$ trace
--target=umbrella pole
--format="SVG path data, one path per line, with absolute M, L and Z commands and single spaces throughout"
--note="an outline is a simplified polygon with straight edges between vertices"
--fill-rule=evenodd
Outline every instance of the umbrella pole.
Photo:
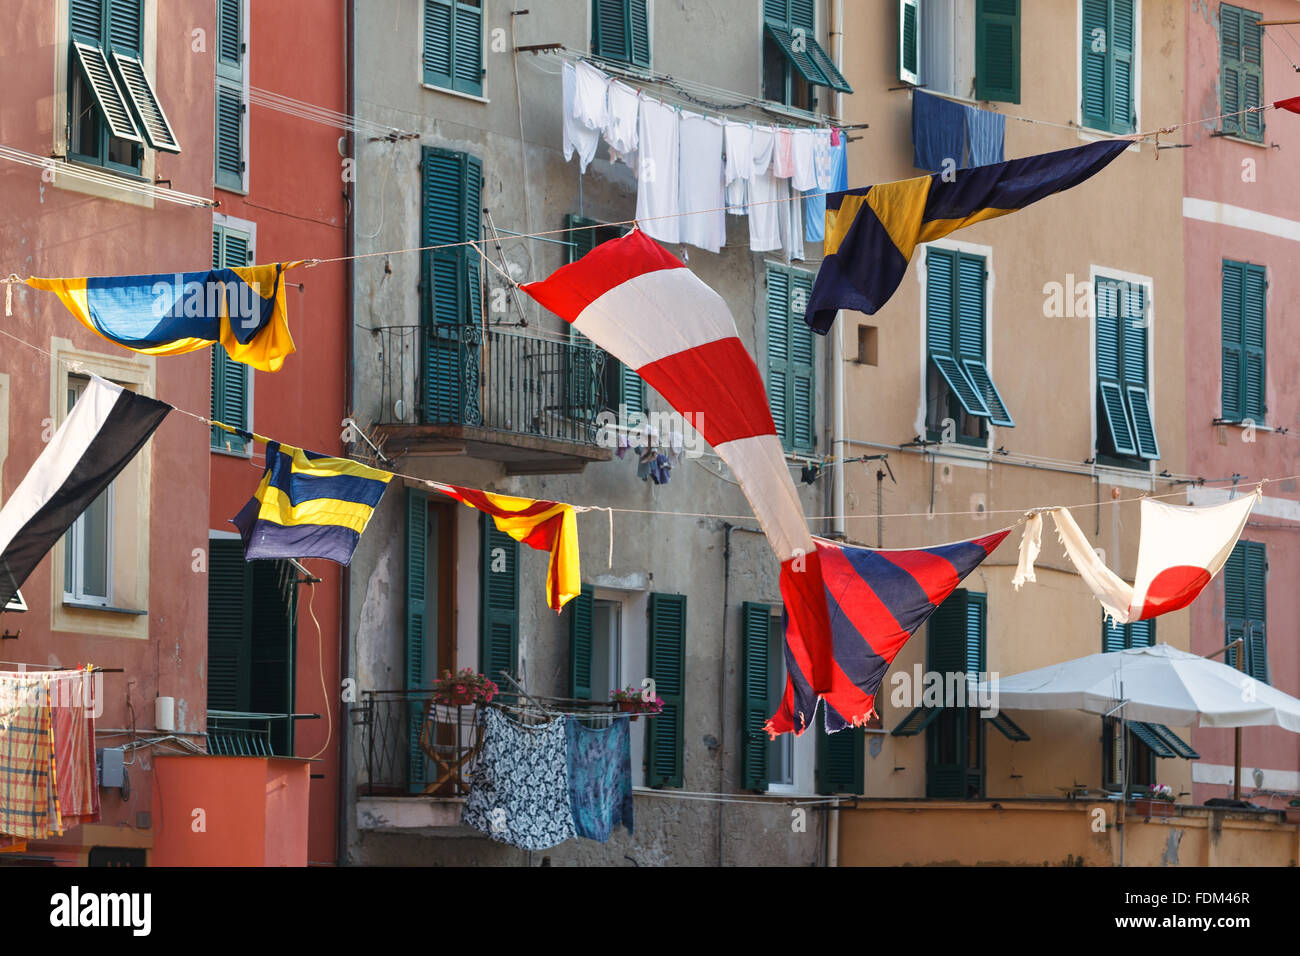
M 1121 797 L 1118 816 L 1118 825 L 1120 832 L 1120 868 L 1125 867 L 1126 821 L 1126 809 L 1129 787 L 1128 734 L 1126 717 L 1121 713 Z
M 1241 795 L 1242 735 L 1242 728 L 1236 727 L 1234 733 L 1234 761 L 1233 800 L 1241 800 Z M 1208 655 L 1203 655 L 1207 658 L 1212 658 L 1221 654 L 1225 654 L 1235 648 L 1237 652 L 1233 663 L 1239 672 L 1245 673 L 1245 638 L 1239 638 L 1225 644 L 1223 648 Z

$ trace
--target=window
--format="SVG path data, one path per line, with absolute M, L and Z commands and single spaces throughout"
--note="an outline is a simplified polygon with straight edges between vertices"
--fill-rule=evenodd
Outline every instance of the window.
M 817 738 L 815 781 L 816 792 L 821 795 L 844 794 L 861 794 L 865 788 L 865 730 L 861 727 L 849 727 L 831 734 L 826 732 L 822 709 L 826 706 L 823 700 L 814 716 Z
M 656 693 L 663 701 L 662 712 L 650 719 L 647 731 L 647 784 L 652 787 L 682 787 L 684 783 L 684 716 L 686 609 L 686 597 L 682 595 L 655 593 L 650 595 L 649 607 L 648 676 L 653 680 Z
M 234 361 L 219 343 L 211 348 L 212 375 L 211 414 L 212 419 L 246 431 L 252 431 L 252 370 L 248 365 Z M 213 268 L 245 267 L 253 263 L 253 236 L 251 231 L 222 224 L 213 223 Z M 213 426 L 210 439 L 212 449 L 240 455 L 251 455 L 251 441 Z
M 1096 332 L 1096 363 L 1098 418 L 1099 424 L 1098 459 L 1101 463 L 1126 467 L 1147 467 L 1146 462 L 1160 457 L 1154 424 L 1148 382 L 1148 330 L 1151 326 L 1149 289 L 1144 283 L 1097 276 L 1094 288 Z
M 625 406 L 629 416 L 645 413 L 647 409 L 646 384 L 635 371 L 608 354 L 603 354 L 603 365 L 598 363 L 598 348 L 570 324 L 568 328 L 569 342 L 573 346 L 568 363 L 567 403 L 572 411 L 584 417 L 591 417 L 604 408 L 619 414 L 621 406 Z M 571 214 L 566 216 L 566 261 L 572 264 L 600 244 L 626 234 L 626 227 L 602 224 L 595 220 Z
M 1102 652 L 1113 652 L 1132 648 L 1154 646 L 1155 642 L 1155 621 L 1151 619 L 1122 624 L 1103 618 L 1102 629 Z
M 813 86 L 824 86 L 837 91 L 851 93 L 852 89 L 816 39 L 815 0 L 763 0 L 763 82 L 765 99 L 800 109 L 811 111 L 817 106 Z
M 69 0 L 70 49 L 68 134 L 68 154 L 73 159 L 136 175 L 141 173 L 143 146 L 174 153 L 181 152 L 161 104 L 143 67 L 143 0 Z
M 245 561 L 242 542 L 235 536 L 209 539 L 208 596 L 207 706 L 209 710 L 285 714 L 293 712 L 295 680 L 297 574 L 286 561 Z M 220 720 L 221 731 L 236 752 L 258 752 L 257 745 L 265 743 L 275 755 L 293 755 L 293 720 L 276 720 L 267 723 Z
M 1128 730 L 1129 790 L 1145 795 L 1148 787 L 1156 782 L 1155 758 L 1199 759 L 1199 754 L 1165 725 L 1132 721 L 1127 722 Z M 1121 721 L 1118 717 L 1103 717 L 1103 789 L 1120 790 L 1122 748 Z
M 988 370 L 985 327 L 987 310 L 987 261 L 983 257 L 955 250 L 930 247 L 926 248 L 927 436 L 930 440 L 951 440 L 981 446 L 987 444 L 987 424 L 1015 426 Z
M 115 483 L 109 485 L 75 521 L 65 536 L 64 585 L 64 602 L 107 607 L 113 605 L 113 513 Z M 87 378 L 69 377 L 67 387 L 67 411 L 71 410 L 89 383 Z
M 1222 114 L 1235 113 L 1261 105 L 1263 95 L 1261 14 L 1222 2 L 1220 6 L 1220 81 Z M 1225 116 L 1220 127 L 1223 133 L 1262 143 L 1264 128 L 1262 113 L 1245 113 L 1234 116 Z
M 464 389 L 464 370 L 482 315 L 482 293 L 479 255 L 470 247 L 463 245 L 426 251 L 422 254 L 421 321 L 425 339 L 422 376 L 425 422 L 469 425 L 470 407 L 477 404 L 477 389 Z M 482 206 L 482 160 L 469 154 L 425 146 L 422 157 L 422 207 L 421 246 L 430 246 L 478 240 L 481 236 Z
M 766 275 L 767 295 L 767 390 L 770 407 L 778 434 L 786 451 L 811 454 L 816 446 L 814 407 L 816 392 L 814 346 L 815 334 L 803 319 L 812 288 L 813 274 L 768 263 Z
M 1083 127 L 1115 133 L 1134 133 L 1137 124 L 1136 73 L 1136 0 L 1082 0 L 1081 114 Z
M 1018 103 L 1020 99 L 1020 0 L 899 0 L 899 78 L 906 83 L 922 86 L 931 91 L 961 98 Z
M 1225 602 L 1225 643 L 1243 640 L 1245 652 L 1243 672 L 1265 683 L 1269 682 L 1269 672 L 1266 633 L 1267 597 L 1266 593 L 1268 564 L 1265 546 L 1262 542 L 1238 541 L 1224 568 Z M 1227 652 L 1226 662 L 1231 666 L 1238 666 L 1236 649 Z
M 247 105 L 247 9 L 243 0 L 218 0 L 217 15 L 215 130 L 214 154 L 215 160 L 215 184 L 221 188 L 240 191 L 247 189 L 248 116 Z
M 482 0 L 424 0 L 423 43 L 423 80 L 426 84 L 477 96 L 483 95 L 483 19 Z
M 592 588 L 583 584 L 580 594 L 569 602 L 570 669 L 569 697 L 579 700 L 608 701 L 611 692 L 623 688 L 622 677 L 621 602 L 594 598 Z
M 591 49 L 594 56 L 609 61 L 622 63 L 649 69 L 651 62 L 651 47 L 648 8 L 648 0 L 593 0 Z
M 743 650 L 743 708 L 742 785 L 744 789 L 762 791 L 774 787 L 793 787 L 793 735 L 785 734 L 771 741 L 763 728 L 784 693 L 786 682 L 782 628 L 779 615 L 774 616 L 772 606 L 748 601 L 742 605 Z
M 1264 422 L 1266 414 L 1266 304 L 1267 282 L 1264 266 L 1224 260 L 1222 267 L 1222 298 L 1221 317 L 1222 339 L 1222 419 L 1229 421 L 1251 420 L 1256 423 Z

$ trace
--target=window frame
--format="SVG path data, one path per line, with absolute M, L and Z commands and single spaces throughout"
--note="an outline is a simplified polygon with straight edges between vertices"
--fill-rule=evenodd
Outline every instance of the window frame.
M 1078 0 L 1076 8 L 1077 39 L 1076 76 L 1076 121 L 1081 139 L 1090 140 L 1101 134 L 1108 136 L 1132 133 L 1142 128 L 1141 112 L 1143 15 L 1142 0 L 1133 0 L 1133 59 L 1131 108 L 1133 117 L 1132 128 L 1116 129 L 1113 117 L 1109 129 L 1086 124 L 1083 101 L 1084 97 L 1084 5 L 1090 0 Z M 1116 0 L 1101 0 L 1107 4 L 1107 26 L 1113 21 L 1113 7 Z M 1108 32 L 1107 44 L 1106 71 L 1110 72 L 1110 45 Z
M 1257 426 L 1265 425 L 1267 420 L 1268 350 L 1268 297 L 1269 279 L 1267 266 L 1246 261 L 1223 258 L 1221 262 L 1221 300 L 1220 323 L 1221 345 L 1221 395 L 1220 418 L 1221 422 L 1241 424 L 1249 420 Z M 1240 333 L 1237 342 L 1229 343 L 1223 338 L 1225 319 L 1224 306 L 1227 300 L 1227 282 L 1230 268 L 1238 270 L 1240 275 L 1240 286 L 1238 298 Z M 1253 348 L 1248 342 L 1246 306 L 1248 301 L 1248 284 L 1256 276 L 1262 284 L 1260 299 L 1262 311 L 1261 322 L 1262 345 Z M 1247 407 L 1249 363 L 1253 351 L 1258 351 L 1260 362 L 1260 406 L 1258 411 Z M 1223 401 L 1223 394 L 1227 385 L 1227 373 L 1228 352 L 1230 347 L 1237 349 L 1237 389 L 1236 408 L 1232 413 Z
M 1266 105 L 1264 100 L 1263 37 L 1263 28 L 1259 28 L 1259 64 L 1253 64 L 1248 61 L 1245 54 L 1246 41 L 1245 28 L 1248 14 L 1257 26 L 1264 16 L 1260 12 L 1236 5 L 1220 2 L 1218 16 L 1220 110 L 1226 114 L 1229 105 L 1226 101 L 1226 69 L 1235 67 L 1241 77 L 1254 73 L 1258 79 L 1258 96 L 1254 106 Z M 1248 131 L 1245 127 L 1252 114 L 1222 118 L 1220 125 L 1219 134 L 1233 139 L 1264 146 L 1265 120 L 1261 111 L 1253 115 L 1259 127 L 1257 132 Z M 1224 11 L 1232 11 L 1238 18 L 1241 29 L 1238 39 L 1238 58 L 1227 57 L 1224 40 Z M 1244 88 L 1239 81 L 1237 89 L 1237 102 L 1232 104 L 1243 109 L 1248 107 Z
M 101 0 L 101 34 L 92 42 L 89 37 L 73 32 L 71 22 L 71 3 L 65 4 L 64 24 L 67 30 L 66 107 L 63 112 L 66 134 L 66 156 L 69 161 L 101 168 L 131 178 L 144 178 L 146 144 L 138 123 L 135 108 L 112 61 L 114 52 L 118 50 L 139 60 L 143 69 L 147 13 L 145 0 L 139 0 L 140 21 L 139 30 L 141 49 L 114 46 L 111 37 L 111 7 L 114 0 Z M 112 132 L 98 95 L 82 64 L 83 58 L 78 46 L 96 49 L 102 55 L 104 67 L 132 127 L 134 137 L 119 137 Z M 79 88 L 87 91 L 88 100 L 84 108 L 94 114 L 95 148 L 94 154 L 74 149 L 75 133 L 74 109 L 80 104 Z M 134 158 L 134 163 L 126 164 L 111 159 L 114 140 L 128 144 Z
M 968 699 L 966 707 L 949 706 L 947 700 L 924 719 L 926 779 L 926 797 L 933 799 L 983 799 L 986 795 L 988 760 L 987 730 L 978 706 L 971 706 Z M 988 610 L 987 593 L 957 587 L 939 607 L 960 594 L 961 609 L 965 622 L 964 671 L 969 677 L 971 652 L 970 608 L 979 607 L 980 623 L 975 650 L 977 657 L 977 674 L 987 670 Z M 966 779 L 964 789 L 969 787 L 972 777 L 978 778 L 978 794 L 957 797 L 931 794 L 935 788 L 931 773 L 934 766 L 956 766 L 938 760 L 945 743 L 945 735 L 951 735 L 955 754 L 960 761 Z M 948 670 L 940 670 L 936 655 L 935 615 L 926 622 L 926 671 L 948 674 Z M 970 750 L 972 742 L 975 748 L 973 765 Z
M 644 63 L 636 62 L 632 29 L 632 12 L 631 5 L 639 0 L 589 0 L 587 7 L 589 20 L 587 34 L 591 56 L 596 59 L 609 63 L 622 65 L 632 71 L 643 70 L 649 71 L 653 69 L 654 61 L 654 0 L 644 0 L 646 12 L 646 37 L 647 55 Z M 622 4 L 625 29 L 625 41 L 627 45 L 627 57 L 617 56 L 598 48 L 597 39 L 597 31 L 599 20 L 599 6 L 603 1 Z
M 479 77 L 475 88 L 466 88 L 456 76 L 457 33 L 456 26 L 458 8 L 471 6 L 462 0 L 420 0 L 418 38 L 420 53 L 417 72 L 420 84 L 427 89 L 462 97 L 484 103 L 489 102 L 487 94 L 487 0 L 478 0 L 478 47 Z M 426 27 L 429 3 L 437 3 L 450 8 L 450 51 L 451 63 L 450 84 L 440 81 L 441 74 L 436 74 L 431 78 L 427 63 Z

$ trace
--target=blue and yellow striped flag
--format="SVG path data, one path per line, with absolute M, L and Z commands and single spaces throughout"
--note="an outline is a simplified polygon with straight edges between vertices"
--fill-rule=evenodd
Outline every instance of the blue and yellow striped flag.
M 833 325 L 837 310 L 846 309 L 872 314 L 882 308 L 900 285 L 915 248 L 964 227 L 1011 213 L 1050 195 L 1074 187 L 1100 171 L 1133 143 L 1124 137 L 1004 162 L 827 194 L 824 257 L 805 311 L 805 322 L 822 335 Z
M 301 263 L 291 262 L 256 266 L 214 269 L 203 272 L 88 278 L 27 278 L 25 283 L 35 289 L 54 292 L 68 309 L 86 328 L 119 346 L 150 355 L 177 355 L 221 344 L 233 360 L 265 372 L 276 372 L 295 349 L 289 330 L 283 271 Z
M 269 440 L 266 450 L 266 470 L 254 496 L 231 521 L 239 530 L 245 548 L 245 560 L 322 557 L 348 566 L 360 537 L 393 475 L 347 459 L 329 457 Z

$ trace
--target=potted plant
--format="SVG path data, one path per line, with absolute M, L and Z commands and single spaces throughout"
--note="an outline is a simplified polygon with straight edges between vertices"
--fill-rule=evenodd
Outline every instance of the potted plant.
M 474 672 L 471 668 L 465 668 L 453 674 L 450 670 L 444 670 L 443 676 L 433 682 L 434 701 L 440 705 L 463 706 L 490 702 L 499 691 L 497 685 L 483 674 Z
M 626 689 L 611 691 L 609 696 L 611 701 L 620 712 L 631 714 L 631 720 L 635 722 L 637 714 L 644 713 L 658 714 L 663 710 L 663 701 L 659 696 L 649 699 L 645 698 L 643 689 L 630 685 Z
M 1154 816 L 1163 817 L 1173 816 L 1175 812 L 1174 808 L 1176 796 L 1171 786 L 1159 784 L 1152 784 L 1145 796 L 1134 798 L 1134 811 L 1149 818 Z

